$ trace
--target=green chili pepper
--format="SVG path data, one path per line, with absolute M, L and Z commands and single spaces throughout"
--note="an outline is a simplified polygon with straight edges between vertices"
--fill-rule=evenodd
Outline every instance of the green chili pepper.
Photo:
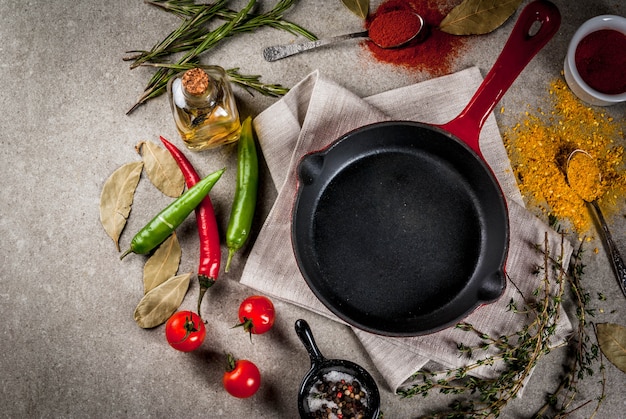
M 221 169 L 207 176 L 175 200 L 160 212 L 134 236 L 131 242 L 130 248 L 121 255 L 120 259 L 124 258 L 128 253 L 147 254 L 159 245 L 173 233 L 173 232 L 202 201 L 222 175 L 225 169 Z
M 243 247 L 249 235 L 256 207 L 258 186 L 258 160 L 252 125 L 251 116 L 244 120 L 238 144 L 237 159 L 238 157 L 236 187 L 235 194 L 226 235 L 226 242 L 229 252 L 225 272 L 228 272 L 231 260 L 235 252 Z

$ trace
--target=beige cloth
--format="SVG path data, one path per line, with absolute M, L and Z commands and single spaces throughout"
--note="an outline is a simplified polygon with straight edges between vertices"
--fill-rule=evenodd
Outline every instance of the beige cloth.
M 297 305 L 340 322 L 312 293 L 299 272 L 291 244 L 291 214 L 296 188 L 296 166 L 302 155 L 310 151 L 321 149 L 351 130 L 369 123 L 387 120 L 411 120 L 435 124 L 447 122 L 455 117 L 469 101 L 483 79 L 478 68 L 470 68 L 457 73 L 386 92 L 363 99 L 314 72 L 292 88 L 289 93 L 254 119 L 254 126 L 273 181 L 279 192 L 276 200 L 249 255 L 240 282 L 262 293 Z M 549 233 L 549 247 L 556 252 L 561 250 L 561 237 L 524 208 L 494 116 L 490 115 L 480 134 L 481 151 L 494 172 L 508 201 L 511 240 L 506 269 L 510 279 L 504 295 L 495 303 L 477 308 L 466 320 L 481 331 L 497 336 L 513 333 L 521 329 L 527 317 L 507 311 L 507 305 L 512 298 L 521 307 L 525 306 L 519 291 L 528 295 L 540 285 L 540 277 L 533 273 L 537 266 L 543 266 L 543 254 L 536 250 L 536 244 L 543 244 L 545 233 Z M 401 338 L 379 336 L 353 328 L 356 334 L 390 388 L 394 391 L 406 383 L 413 373 L 434 362 L 444 368 L 455 368 L 472 361 L 458 355 L 457 342 L 472 345 L 480 342 L 473 334 L 452 328 L 425 336 Z M 564 313 L 557 328 L 557 340 L 563 340 L 571 331 L 571 325 Z M 476 376 L 488 376 L 495 371 L 486 367 L 473 371 Z M 568 262 L 572 251 L 571 245 L 564 243 L 564 260 Z

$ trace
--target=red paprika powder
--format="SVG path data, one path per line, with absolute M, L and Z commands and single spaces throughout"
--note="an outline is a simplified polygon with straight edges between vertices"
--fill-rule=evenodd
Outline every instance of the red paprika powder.
M 366 28 L 370 30 L 377 17 L 393 11 L 413 12 L 418 14 L 424 19 L 424 27 L 416 39 L 401 48 L 388 49 L 380 48 L 372 42 L 367 42 L 363 44 L 377 60 L 396 65 L 427 72 L 434 76 L 449 74 L 456 59 L 465 50 L 468 37 L 458 36 L 445 33 L 438 29 L 439 24 L 454 6 L 437 0 L 386 0 L 366 19 Z M 387 26 L 381 28 L 389 37 L 391 33 L 403 31 L 398 21 L 390 21 Z
M 620 94 L 626 92 L 626 34 L 610 29 L 602 29 L 589 34 L 582 39 L 577 47 L 575 54 L 575 65 L 582 79 L 592 88 L 599 92 L 607 94 Z
M 377 45 L 383 48 L 397 47 L 411 40 L 421 29 L 421 21 L 419 17 L 410 10 L 395 10 L 390 12 L 379 14 L 371 22 L 369 29 L 369 38 Z

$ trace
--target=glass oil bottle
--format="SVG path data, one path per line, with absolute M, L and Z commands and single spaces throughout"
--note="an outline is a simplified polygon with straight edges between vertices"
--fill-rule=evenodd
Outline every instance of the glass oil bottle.
M 208 149 L 237 141 L 241 130 L 241 124 L 234 96 L 224 68 L 216 66 L 199 66 L 174 76 L 168 83 L 168 94 L 176 126 L 184 143 L 189 149 L 197 151 Z

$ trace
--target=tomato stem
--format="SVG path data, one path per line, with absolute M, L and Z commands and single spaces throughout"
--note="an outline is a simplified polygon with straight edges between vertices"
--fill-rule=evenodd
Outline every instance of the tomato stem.
M 252 330 L 254 326 L 252 319 L 246 318 L 248 317 L 243 317 L 243 322 L 240 323 L 232 327 L 234 328 L 239 327 L 243 327 L 243 329 L 250 335 L 250 339 L 252 342 L 252 334 L 253 334 Z
M 180 343 L 184 342 L 188 339 L 191 334 L 198 331 L 198 329 L 193 322 L 192 314 L 193 313 L 189 312 L 189 317 L 185 317 L 184 330 L 185 328 L 185 336 L 179 341 L 175 343 Z
M 236 365 L 236 359 L 232 354 L 228 353 L 226 353 L 227 360 L 227 364 L 226 371 L 229 372 L 233 371 L 235 369 Z

